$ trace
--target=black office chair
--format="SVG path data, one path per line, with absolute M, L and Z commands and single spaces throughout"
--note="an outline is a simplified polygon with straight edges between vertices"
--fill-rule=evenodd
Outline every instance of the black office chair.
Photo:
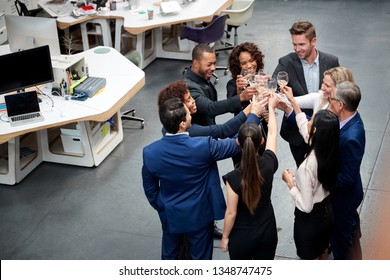
M 27 6 L 22 2 L 20 0 L 16 0 L 14 1 L 15 7 L 20 17 L 21 16 L 30 16 L 34 17 L 40 12 L 44 9 L 40 8 L 28 10 Z
M 130 120 L 137 121 L 141 123 L 141 127 L 143 130 L 144 126 L 144 119 L 139 117 L 135 117 L 135 108 L 132 108 L 132 109 L 122 112 L 121 113 L 121 119 L 124 120 Z M 142 55 L 139 51 L 135 50 L 133 51 L 128 52 L 130 53 L 125 54 L 126 59 L 127 58 L 133 63 L 137 66 L 140 67 L 141 63 L 143 59 Z

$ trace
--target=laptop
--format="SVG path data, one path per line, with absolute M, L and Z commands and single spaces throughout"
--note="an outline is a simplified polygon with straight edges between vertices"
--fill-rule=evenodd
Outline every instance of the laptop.
M 39 103 L 38 98 L 36 91 L 27 91 L 29 92 L 24 92 L 6 95 L 4 96 L 8 118 L 9 122 L 12 127 L 16 126 L 38 122 L 45 121 L 40 111 Z

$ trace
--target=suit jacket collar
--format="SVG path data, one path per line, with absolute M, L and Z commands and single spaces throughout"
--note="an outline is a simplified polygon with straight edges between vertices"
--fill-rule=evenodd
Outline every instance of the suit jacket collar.
M 191 68 L 189 68 L 187 72 L 187 75 L 186 76 L 190 79 L 196 83 L 201 85 L 202 84 L 208 84 L 208 80 L 205 79 L 197 74 L 193 72 Z
M 189 134 L 187 133 L 181 133 L 177 134 L 173 134 L 167 135 L 166 133 L 163 137 L 163 140 L 172 141 L 180 140 L 184 139 L 189 138 Z
M 354 125 L 361 120 L 361 118 L 359 112 L 356 112 L 355 116 L 346 123 L 341 129 L 341 131 L 347 130 L 350 127 Z
M 292 58 L 294 65 L 294 66 L 300 74 L 298 75 L 297 76 L 301 85 L 303 85 L 305 91 L 308 92 L 304 76 L 304 72 L 301 60 L 295 52 L 292 53 Z M 321 77 L 322 77 L 325 70 L 327 70 L 327 61 L 326 57 L 322 52 L 317 49 L 316 50 L 318 53 L 319 67 L 319 71 L 320 77 Z M 319 88 L 321 88 L 322 80 L 321 78 L 320 78 L 319 83 Z
M 216 90 L 214 86 L 210 81 L 205 79 L 197 74 L 193 72 L 191 68 L 189 68 L 186 74 L 186 78 L 187 78 L 195 83 L 201 87 L 202 91 L 206 97 L 213 101 L 217 101 L 218 99 L 218 95 Z

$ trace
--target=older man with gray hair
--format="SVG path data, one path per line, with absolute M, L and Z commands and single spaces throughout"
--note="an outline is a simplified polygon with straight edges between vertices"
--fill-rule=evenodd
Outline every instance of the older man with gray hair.
M 329 97 L 329 109 L 339 116 L 340 124 L 340 148 L 339 171 L 335 190 L 331 195 L 332 204 L 335 217 L 335 226 L 330 240 L 332 252 L 335 259 L 362 259 L 361 249 L 359 240 L 361 236 L 359 215 L 357 210 L 363 199 L 363 187 L 360 172 L 360 168 L 365 149 L 365 132 L 363 122 L 357 109 L 361 99 L 361 95 L 360 88 L 355 84 L 351 82 L 343 82 L 337 85 L 336 91 L 333 97 Z

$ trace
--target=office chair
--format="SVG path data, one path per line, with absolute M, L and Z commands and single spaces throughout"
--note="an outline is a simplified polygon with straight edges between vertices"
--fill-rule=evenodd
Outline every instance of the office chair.
M 212 20 L 208 25 L 199 27 L 183 26 L 180 37 L 181 40 L 186 39 L 190 40 L 198 44 L 212 44 L 216 42 L 221 40 L 225 32 L 225 25 L 227 20 L 230 16 L 225 14 L 226 15 L 218 15 L 214 16 Z M 213 74 L 215 78 L 215 84 L 219 83 L 218 82 L 218 76 L 215 74 Z M 183 74 L 189 69 L 187 68 L 184 69 Z
M 132 109 L 125 111 L 121 113 L 121 119 L 124 120 L 131 120 L 141 122 L 141 127 L 143 130 L 144 126 L 144 120 L 143 118 L 135 117 L 135 108 L 132 108 Z M 138 67 L 140 67 L 142 63 L 143 58 L 141 53 L 139 52 L 140 51 L 134 50 L 124 55 L 127 58 Z
M 246 25 L 252 16 L 255 0 L 233 0 L 232 6 L 227 10 L 223 10 L 221 14 L 225 14 L 229 15 L 229 19 L 226 21 L 227 29 L 226 34 L 227 32 L 227 38 L 230 38 L 230 32 L 234 27 L 234 45 L 218 50 L 228 50 L 233 48 L 238 45 L 238 35 L 237 30 L 241 25 Z
M 16 0 L 14 1 L 15 7 L 20 17 L 21 16 L 33 16 L 33 17 L 37 15 L 37 14 L 43 10 L 42 8 L 33 9 L 29 10 L 28 9 L 25 3 L 24 3 L 19 0 Z
M 238 45 L 238 35 L 237 31 L 238 27 L 243 26 L 241 25 L 246 25 L 252 16 L 255 0 L 233 0 L 232 6 L 228 10 L 224 10 L 220 13 L 229 15 L 229 17 L 226 21 L 227 28 L 226 33 L 226 37 L 230 39 L 230 32 L 234 27 L 234 44 L 225 43 L 225 48 L 220 48 L 215 50 L 216 52 L 228 50 L 232 50 L 236 46 Z M 226 76 L 228 72 L 228 68 L 226 65 L 225 67 L 217 66 L 217 70 L 225 70 L 224 73 Z

